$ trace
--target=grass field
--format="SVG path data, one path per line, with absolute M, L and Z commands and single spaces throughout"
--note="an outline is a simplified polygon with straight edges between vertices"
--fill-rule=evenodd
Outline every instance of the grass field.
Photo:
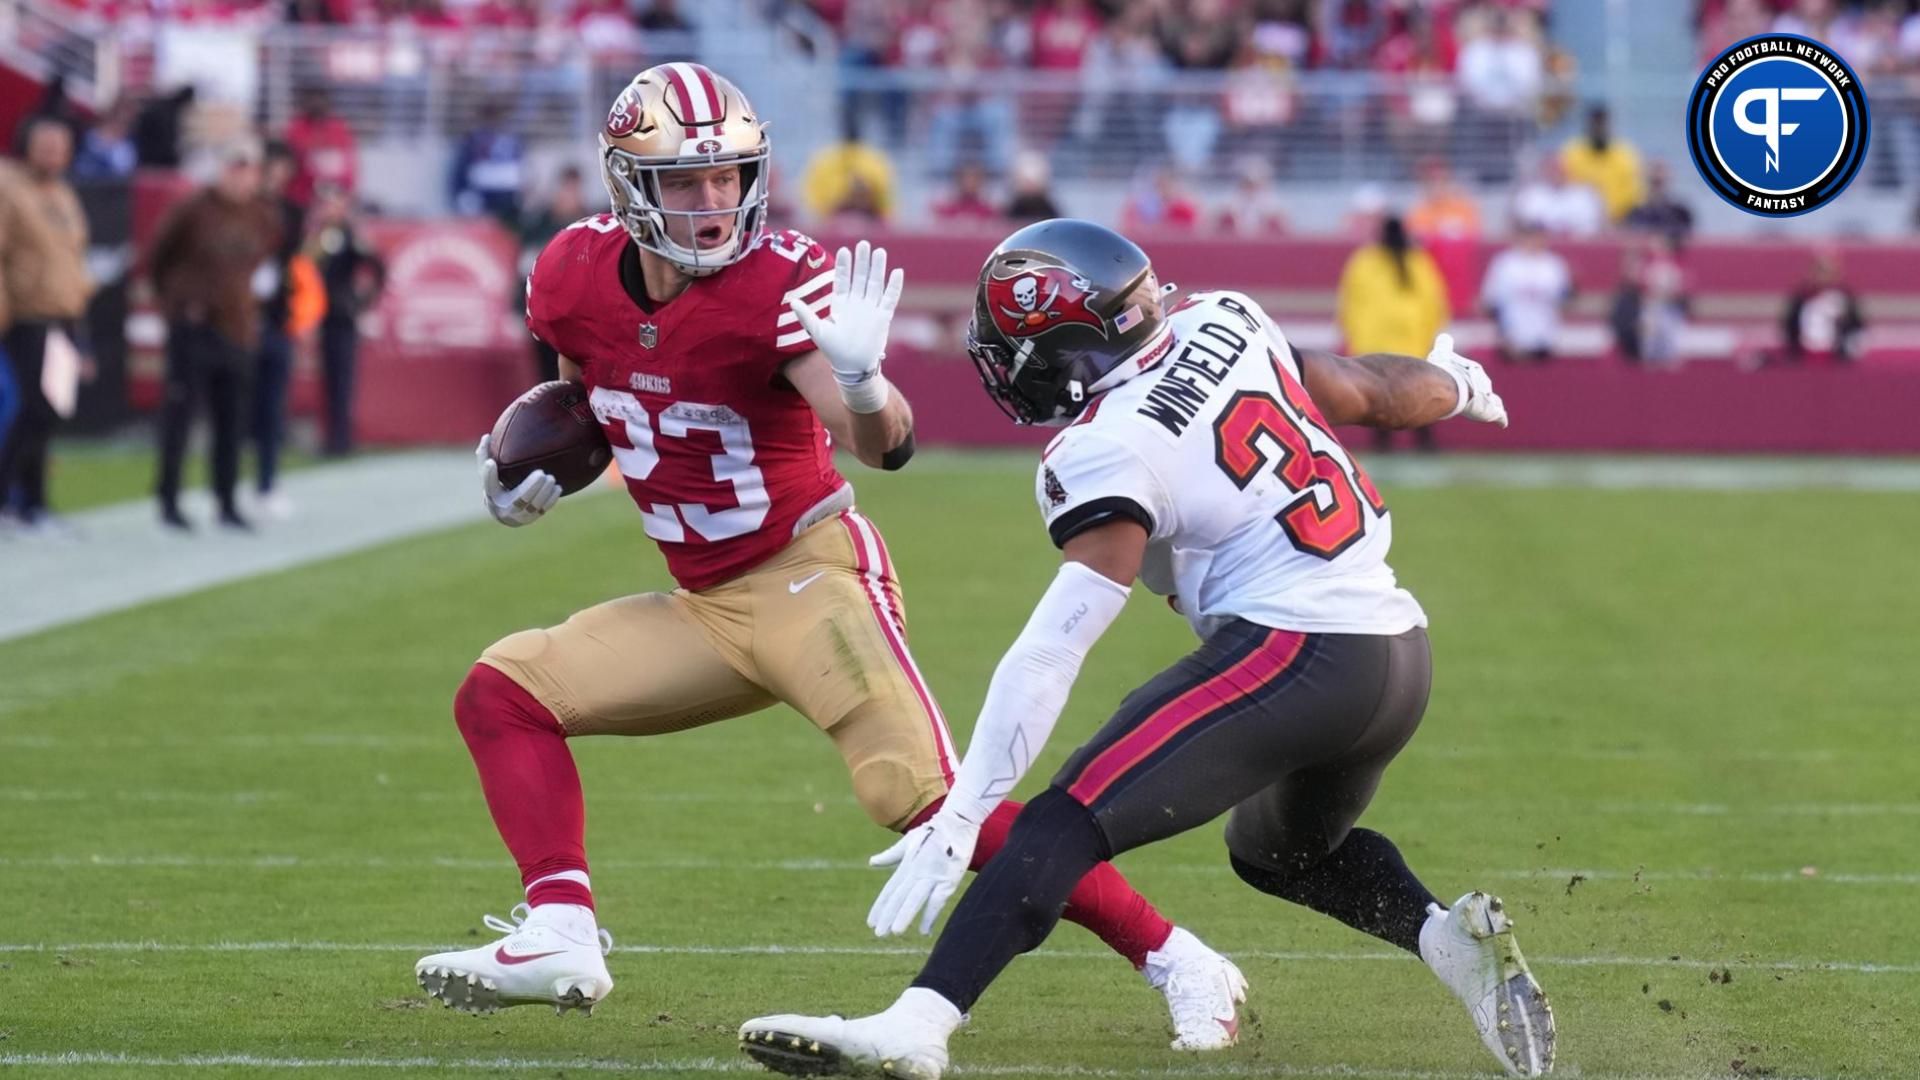
M 876 1009 L 913 974 L 925 942 L 874 942 L 861 919 L 882 878 L 860 863 L 886 842 L 848 797 L 837 755 L 804 721 L 782 710 L 660 740 L 579 743 L 601 917 L 616 936 L 616 992 L 590 1021 L 525 1008 L 481 1020 L 430 1007 L 411 981 L 417 954 L 481 934 L 479 918 L 519 899 L 447 708 L 471 657 L 496 636 L 665 579 L 623 499 L 573 501 L 535 529 L 463 528 L 0 645 L 0 900 L 0 1071 L 46 1077 L 462 1075 L 702 1075 L 749 1067 L 733 1048 L 737 1022 L 768 1010 Z M 1559 1014 L 1568 1076 L 1920 1076 L 1920 769 L 1913 653 L 1920 501 L 1894 493 L 1388 489 L 1399 533 L 1394 562 L 1430 611 L 1438 674 L 1432 708 L 1368 815 L 1444 897 L 1481 885 L 1503 893 Z M 1217 826 L 1123 858 L 1122 866 L 1176 920 L 1242 958 L 1254 1017 L 1239 1049 L 1199 1059 L 1169 1053 L 1160 999 L 1081 930 L 1064 924 L 1042 953 L 1017 962 L 954 1043 L 961 1075 L 1451 1077 L 1493 1074 L 1464 1014 L 1422 967 L 1349 930 L 1245 889 L 1226 867 Z M 1030 500 L 1030 467 L 995 464 L 856 478 L 906 581 L 916 654 L 961 732 L 1053 563 Z M 1143 594 L 1091 660 L 1037 781 L 1137 682 L 1191 645 L 1185 625 Z
M 56 441 L 50 452 L 49 499 L 54 512 L 70 513 L 120 501 L 151 497 L 156 482 L 155 461 L 150 438 L 137 443 L 76 439 Z M 189 491 L 207 487 L 209 468 L 204 448 L 194 447 L 183 471 L 183 487 Z M 319 459 L 309 453 L 289 447 L 283 454 L 280 466 L 282 473 L 314 465 Z M 253 478 L 254 457 L 250 447 L 244 457 L 242 481 L 250 489 Z

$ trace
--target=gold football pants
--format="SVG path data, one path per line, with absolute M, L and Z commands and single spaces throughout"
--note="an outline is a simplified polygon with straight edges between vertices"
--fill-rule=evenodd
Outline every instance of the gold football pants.
M 558 627 L 514 633 L 489 647 L 479 659 L 510 677 L 552 711 L 569 735 L 612 734 L 643 736 L 680 731 L 786 702 L 829 736 L 844 757 L 858 801 L 876 823 L 897 830 L 947 791 L 956 761 L 946 723 L 907 649 L 903 603 L 888 553 L 875 526 L 850 510 L 811 527 L 775 557 L 736 578 L 699 592 L 650 593 L 623 597 L 580 611 Z

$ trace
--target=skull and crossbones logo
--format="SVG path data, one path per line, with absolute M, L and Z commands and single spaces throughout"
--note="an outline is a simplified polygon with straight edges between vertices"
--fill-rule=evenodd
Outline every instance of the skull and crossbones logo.
M 1001 306 L 1001 312 L 1010 318 L 1029 327 L 1035 327 L 1050 320 L 1060 318 L 1063 313 L 1053 309 L 1061 293 L 1061 284 L 1056 280 L 1051 280 L 1043 300 L 1040 293 L 1040 275 L 1033 274 L 1017 278 L 1012 285 L 1012 297 L 1019 310 Z M 1075 288 L 1084 291 L 1089 284 L 1081 279 L 1076 279 L 1071 283 Z
M 1085 324 L 1105 336 L 1106 328 L 1101 318 L 1088 307 L 1092 294 L 1092 282 L 1058 265 L 1028 266 L 1006 276 L 991 276 L 985 284 L 986 302 L 994 321 L 1005 334 L 1024 337 L 1072 324 Z

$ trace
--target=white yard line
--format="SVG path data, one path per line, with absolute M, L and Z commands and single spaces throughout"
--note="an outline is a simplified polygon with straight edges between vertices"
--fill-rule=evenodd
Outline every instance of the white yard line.
M 115 855 L 97 854 L 0 857 L 0 868 L 38 870 L 190 869 L 195 870 L 353 870 L 416 873 L 426 871 L 505 872 L 515 867 L 507 858 L 320 856 L 269 854 L 246 856 L 205 856 L 185 854 L 140 853 Z M 1576 868 L 1543 868 L 1535 869 L 1455 869 L 1455 875 L 1490 880 L 1536 882 L 1565 888 L 1577 877 L 1581 884 L 1610 882 L 1651 883 L 1682 882 L 1906 887 L 1920 885 L 1920 872 L 1861 872 L 1794 869 L 1739 871 L 1706 868 L 1669 870 Z M 768 873 L 874 873 L 866 861 L 822 859 L 739 860 L 692 857 L 640 859 L 593 859 L 593 869 L 605 871 L 681 872 L 698 871 Z M 1156 864 L 1140 868 L 1147 874 L 1229 874 L 1224 862 Z
M 284 523 L 257 522 L 257 534 L 237 534 L 206 524 L 193 536 L 180 536 L 159 525 L 155 504 L 149 500 L 122 503 L 71 515 L 68 520 L 84 534 L 79 540 L 12 539 L 0 551 L 0 641 L 263 574 L 292 568 L 415 535 L 485 519 L 470 454 L 443 450 L 377 456 L 288 473 L 282 485 L 297 508 L 297 517 Z M 195 514 L 204 523 L 211 515 L 202 503 Z
M 1819 764 L 1866 756 L 1880 756 L 1885 751 L 1830 749 L 1788 750 L 1767 750 L 1678 747 L 1646 748 L 1555 748 L 1550 753 L 1555 760 L 1622 762 L 1672 761 L 1693 759 L 1778 764 Z M 1432 746 L 1411 748 L 1403 754 L 1402 760 L 1425 758 L 1445 760 L 1502 760 L 1538 756 L 1540 752 L 1530 747 L 1498 746 Z
M 76 954 L 94 952 L 214 954 L 296 952 L 421 954 L 464 947 L 460 944 L 423 942 L 399 943 L 299 941 L 265 941 L 190 943 L 107 941 L 64 943 L 0 943 L 0 954 Z M 1920 963 L 1888 963 L 1833 960 L 1773 960 L 1757 958 L 1694 959 L 1682 956 L 1552 955 L 1534 957 L 1533 962 L 1547 966 L 1621 968 L 1717 969 L 1797 973 L 1835 973 L 1881 975 L 1920 975 Z M 924 944 L 898 946 L 876 945 L 835 946 L 762 944 L 718 945 L 615 944 L 614 953 L 667 956 L 925 957 L 929 948 Z M 1403 952 L 1265 950 L 1224 950 L 1229 958 L 1304 963 L 1393 962 L 1413 964 L 1418 962 Z M 1049 961 L 1108 960 L 1113 954 L 1106 951 L 1041 949 L 1027 955 Z
M 0 748 L 32 750 L 77 751 L 178 749 L 203 751 L 213 746 L 243 750 L 315 749 L 366 750 L 417 749 L 443 750 L 461 745 L 459 736 L 449 721 L 442 736 L 418 736 L 336 733 L 303 733 L 213 734 L 190 736 L 166 735 L 149 736 L 93 734 L 0 734 Z
M 1370 475 L 1384 487 L 1416 488 L 1466 486 L 1529 489 L 1551 487 L 1602 489 L 1669 489 L 1715 491 L 1763 491 L 1805 489 L 1904 492 L 1920 491 L 1920 461 L 1912 458 L 1873 458 L 1810 456 L 1792 458 L 1727 455 L 1602 454 L 1380 453 L 1370 451 L 1363 441 L 1351 447 L 1363 457 Z M 922 450 L 902 477 L 977 472 L 987 467 L 1030 472 L 1038 463 L 1038 449 L 957 449 L 935 447 Z
M 1415 488 L 1469 486 L 1528 489 L 1565 487 L 1610 490 L 1666 489 L 1712 491 L 1840 490 L 1890 492 L 1920 492 L 1920 463 L 1910 459 L 1699 457 L 1695 456 L 1507 455 L 1368 455 L 1359 447 L 1369 471 L 1381 486 Z
M 217 1054 L 174 1056 L 137 1055 L 102 1051 L 78 1051 L 63 1053 L 0 1053 L 0 1067 L 78 1068 L 112 1066 L 125 1068 L 190 1069 L 229 1067 L 288 1070 L 389 1069 L 475 1070 L 556 1073 L 744 1073 L 768 1075 L 761 1067 L 742 1056 L 727 1058 L 633 1059 L 480 1057 L 276 1057 L 248 1054 Z M 1490 1072 L 1374 1068 L 1356 1064 L 1296 1065 L 1274 1062 L 1173 1066 L 1160 1065 L 1131 1069 L 1044 1063 L 951 1066 L 951 1074 L 963 1077 L 1066 1077 L 1093 1080 L 1147 1080 L 1158 1077 L 1194 1078 L 1284 1077 L 1307 1080 L 1486 1080 Z M 1573 1074 L 1592 1080 L 1671 1080 L 1696 1074 L 1621 1074 L 1584 1071 Z M 1775 1080 L 1816 1080 L 1795 1076 Z
M 1560 810 L 1606 816 L 1722 817 L 1737 820 L 1762 820 L 1783 817 L 1920 817 L 1920 802 L 1811 802 L 1738 805 L 1725 803 L 1634 800 L 1563 801 L 1538 803 L 1533 810 Z M 243 804 L 290 801 L 320 802 L 313 793 L 294 790 L 222 791 L 191 788 L 101 789 L 0 786 L 0 802 L 123 802 Z M 797 804 L 850 805 L 853 799 L 843 792 L 829 795 L 808 792 L 640 791 L 614 789 L 591 794 L 596 802 L 635 803 Z M 414 790 L 384 782 L 373 787 L 335 793 L 342 798 L 363 799 L 381 797 L 418 802 L 474 802 L 480 798 L 478 789 Z M 1434 800 L 1400 800 L 1396 808 L 1407 810 L 1474 812 L 1482 815 L 1499 810 L 1482 801 Z
M 212 746 L 240 750 L 330 750 L 353 751 L 412 750 L 443 751 L 461 744 L 450 722 L 440 735 L 403 735 L 378 733 L 272 732 L 193 735 L 138 735 L 111 733 L 0 733 L 0 749 L 58 751 L 141 751 L 163 749 L 203 751 Z M 1777 764 L 1825 764 L 1880 755 L 1874 751 L 1838 748 L 1794 750 L 1727 750 L 1679 747 L 1643 748 L 1555 748 L 1552 753 L 1556 759 L 1607 762 L 1647 762 L 1711 756 L 1716 760 Z M 1434 746 L 1409 749 L 1403 760 L 1502 760 L 1533 755 L 1535 751 L 1507 746 Z

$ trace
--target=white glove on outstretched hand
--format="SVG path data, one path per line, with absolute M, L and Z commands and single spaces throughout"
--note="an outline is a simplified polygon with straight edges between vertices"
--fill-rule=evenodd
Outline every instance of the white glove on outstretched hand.
M 1454 378 L 1459 394 L 1458 404 L 1444 420 L 1463 414 L 1471 420 L 1496 424 L 1504 429 L 1509 424 L 1504 402 L 1493 390 L 1490 378 L 1480 364 L 1456 353 L 1451 335 L 1442 333 L 1437 337 L 1427 360 L 1440 366 Z
M 560 483 L 543 470 L 534 470 L 516 487 L 510 490 L 504 488 L 498 476 L 497 464 L 490 454 L 490 434 L 482 437 L 476 449 L 476 458 L 482 483 L 485 505 L 495 520 L 510 527 L 523 526 L 539 519 L 557 502 L 561 494 Z
M 849 407 L 859 413 L 877 412 L 887 403 L 887 383 L 879 376 L 891 320 L 903 288 L 904 272 L 898 268 L 887 274 L 887 252 L 862 239 L 851 254 L 843 247 L 837 251 L 828 318 L 822 320 L 800 298 L 789 301 L 790 309 L 818 349 L 825 354 Z
M 894 873 L 873 904 L 866 920 L 878 937 L 903 933 L 924 906 L 919 932 L 928 935 L 945 903 L 955 892 L 970 863 L 978 835 L 978 827 L 942 810 L 925 824 L 908 832 L 887 850 L 870 858 L 870 867 L 895 866 Z

